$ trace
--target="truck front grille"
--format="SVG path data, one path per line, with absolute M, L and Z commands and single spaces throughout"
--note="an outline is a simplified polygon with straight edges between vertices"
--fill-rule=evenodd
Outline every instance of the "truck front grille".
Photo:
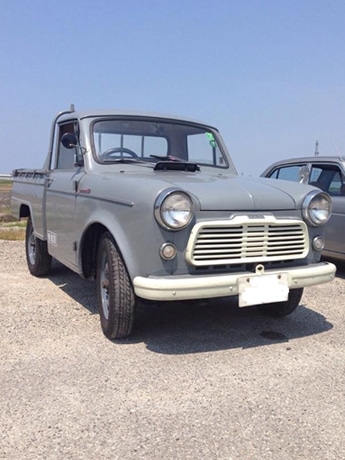
M 245 216 L 239 216 L 234 219 L 223 221 L 201 222 L 195 225 L 191 232 L 186 251 L 186 258 L 189 263 L 195 266 L 214 265 L 232 263 L 243 263 L 298 259 L 303 258 L 308 254 L 309 242 L 307 226 L 303 221 L 280 220 L 271 216 L 261 219 L 251 219 Z

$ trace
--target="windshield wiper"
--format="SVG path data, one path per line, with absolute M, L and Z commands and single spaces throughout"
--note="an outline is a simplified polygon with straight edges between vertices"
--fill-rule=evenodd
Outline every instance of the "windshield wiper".
M 136 163 L 147 163 L 146 161 L 138 159 L 132 158 L 126 158 L 122 157 L 124 158 L 105 159 L 102 161 L 105 163 L 121 163 L 125 164 Z
M 181 158 L 170 155 L 161 156 L 159 155 L 150 155 L 150 157 L 165 161 L 170 161 L 183 162 L 187 162 L 186 160 Z

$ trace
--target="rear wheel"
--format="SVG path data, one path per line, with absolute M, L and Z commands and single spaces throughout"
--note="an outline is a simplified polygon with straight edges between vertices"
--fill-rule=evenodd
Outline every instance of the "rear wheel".
M 31 217 L 29 217 L 27 222 L 26 233 L 26 258 L 28 267 L 31 274 L 35 276 L 44 276 L 48 274 L 50 270 L 52 258 L 48 252 L 47 246 L 47 242 L 41 240 L 34 235 L 34 231 Z
M 131 333 L 133 325 L 135 310 L 135 296 L 131 282 L 124 263 L 120 254 L 110 233 L 106 231 L 101 238 L 99 245 L 97 256 L 97 291 L 100 316 L 102 330 L 106 337 L 113 339 L 117 339 L 127 337 Z
M 298 306 L 300 302 L 303 292 L 303 288 L 296 289 L 291 289 L 288 296 L 288 300 L 284 302 L 280 302 L 265 304 L 258 306 L 261 312 L 267 315 L 274 317 L 283 317 L 288 315 L 292 313 Z

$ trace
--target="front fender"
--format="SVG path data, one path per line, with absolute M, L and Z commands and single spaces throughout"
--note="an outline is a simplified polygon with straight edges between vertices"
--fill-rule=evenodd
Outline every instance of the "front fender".
M 88 213 L 84 212 L 84 219 L 81 220 L 83 212 L 80 209 L 76 218 L 76 236 L 78 252 L 77 256 L 79 272 L 83 273 L 83 253 L 85 244 L 91 245 L 92 250 L 96 252 L 99 238 L 99 231 L 96 232 L 96 241 L 88 242 L 86 240 L 90 234 L 90 228 L 96 228 L 101 229 L 101 232 L 105 231 L 109 231 L 113 237 L 122 256 L 130 276 L 132 280 L 136 276 L 144 276 L 158 272 L 162 274 L 167 271 L 170 272 L 169 264 L 162 260 L 159 255 L 159 246 L 165 241 L 162 229 L 158 227 L 151 209 L 152 219 L 148 214 L 149 210 L 137 209 L 133 206 L 118 206 L 113 203 L 102 207 L 97 205 L 90 211 L 90 207 L 88 207 Z

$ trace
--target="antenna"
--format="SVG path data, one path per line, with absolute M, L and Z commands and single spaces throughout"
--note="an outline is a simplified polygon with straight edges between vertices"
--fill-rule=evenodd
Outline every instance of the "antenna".
M 341 156 L 341 154 L 336 143 L 335 142 L 333 138 L 332 141 L 332 142 L 335 148 L 338 155 Z
M 315 151 L 314 155 L 317 156 L 319 155 L 319 143 L 317 140 L 315 143 Z

